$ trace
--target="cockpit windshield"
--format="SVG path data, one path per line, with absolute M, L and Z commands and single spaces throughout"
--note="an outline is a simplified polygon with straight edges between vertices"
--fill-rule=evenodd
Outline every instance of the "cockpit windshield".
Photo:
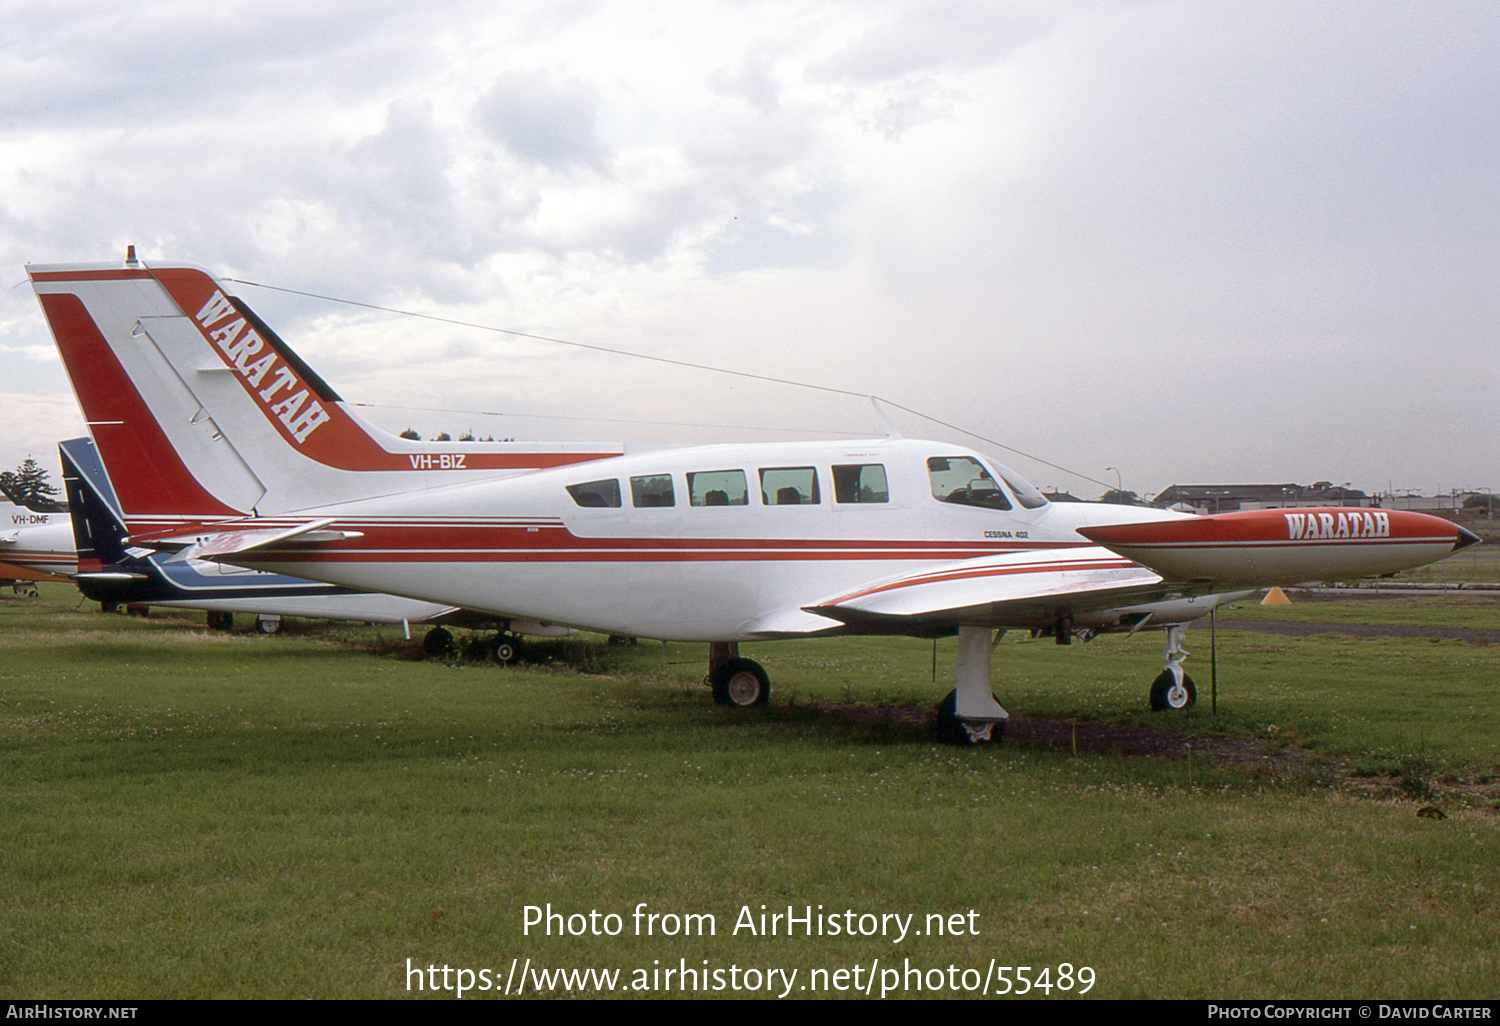
M 986 468 L 973 458 L 966 456 L 930 457 L 927 462 L 933 496 L 942 502 L 999 510 L 1010 510 L 1012 506 L 1007 496 Z
M 927 462 L 933 497 L 943 502 L 1004 511 L 1013 509 L 1011 499 L 985 466 L 971 456 L 930 457 Z M 999 468 L 997 472 L 1022 506 L 1031 510 L 1046 505 L 1048 501 L 1034 487 L 1007 468 Z
M 1035 509 L 1047 505 L 1049 501 L 1041 492 L 1011 469 L 1001 464 L 993 464 L 998 474 L 1009 487 L 1017 501 L 1026 509 Z

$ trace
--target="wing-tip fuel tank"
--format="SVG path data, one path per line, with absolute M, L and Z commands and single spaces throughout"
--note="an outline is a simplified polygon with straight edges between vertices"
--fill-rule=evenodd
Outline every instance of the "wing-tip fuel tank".
M 1257 510 L 1165 521 L 1121 524 L 1079 528 L 1079 534 L 1170 579 L 1224 586 L 1277 583 L 1290 585 L 1382 575 L 1426 565 L 1480 541 L 1476 535 L 1446 519 L 1412 511 L 1351 508 L 1310 508 Z

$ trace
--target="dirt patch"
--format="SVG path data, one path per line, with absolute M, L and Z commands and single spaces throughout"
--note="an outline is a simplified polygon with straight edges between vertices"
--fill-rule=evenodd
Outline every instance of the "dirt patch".
M 1282 768 L 1311 765 L 1314 756 L 1261 740 L 1190 736 L 1148 726 L 1012 716 L 1006 727 L 1004 743 L 1013 747 L 1064 752 L 1184 758 L 1189 754 L 1210 756 L 1222 762 L 1246 765 L 1272 763 Z M 925 735 L 931 731 L 935 714 L 930 710 L 914 706 L 875 706 L 814 701 L 798 708 L 837 722 L 867 728 L 878 727 Z
M 1460 795 L 1489 804 L 1500 803 L 1500 780 L 1462 780 L 1449 776 L 1433 778 L 1414 795 L 1411 779 L 1396 774 L 1358 775 L 1350 772 L 1345 761 L 1328 758 L 1267 739 L 1187 735 L 1149 726 L 1061 719 L 1012 717 L 1008 722 L 1002 743 L 1011 748 L 1072 754 L 1142 756 L 1162 759 L 1209 758 L 1222 765 L 1251 772 L 1290 776 L 1321 776 L 1337 780 L 1340 786 L 1370 796 L 1419 798 L 1418 803 L 1438 800 L 1440 795 Z M 917 706 L 876 706 L 819 702 L 794 707 L 797 714 L 848 727 L 892 732 L 913 741 L 932 737 L 934 712 Z
M 934 715 L 931 710 L 915 706 L 875 706 L 815 701 L 803 704 L 799 703 L 795 708 L 798 712 L 810 713 L 836 722 L 864 728 L 886 728 L 923 735 L 930 733 Z
M 1226 764 L 1271 766 L 1281 771 L 1308 770 L 1315 761 L 1314 755 L 1252 738 L 1232 738 L 1193 736 L 1145 726 L 1052 719 L 1012 717 L 1006 731 L 1005 742 L 1019 747 L 1068 752 L 1142 756 L 1179 759 L 1189 755 L 1209 757 Z

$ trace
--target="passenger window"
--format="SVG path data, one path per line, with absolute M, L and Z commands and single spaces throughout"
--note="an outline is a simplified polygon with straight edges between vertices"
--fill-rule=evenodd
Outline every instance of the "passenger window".
M 816 472 L 811 466 L 791 468 L 770 468 L 759 470 L 763 505 L 810 505 L 819 504 L 821 500 Z
M 945 502 L 998 510 L 1008 510 L 1012 508 L 1008 498 L 987 470 L 970 456 L 931 458 L 927 460 L 933 497 Z
M 588 508 L 617 508 L 622 506 L 620 485 L 617 479 L 602 480 L 566 486 L 577 506 Z
M 882 464 L 867 465 L 834 465 L 832 469 L 836 503 L 889 503 L 889 494 L 886 473 Z
M 748 493 L 746 477 L 742 470 L 720 470 L 707 472 L 694 472 L 686 474 L 691 506 L 748 506 Z
M 675 503 L 672 477 L 668 475 L 637 476 L 630 478 L 633 505 L 638 508 L 651 507 L 673 507 Z

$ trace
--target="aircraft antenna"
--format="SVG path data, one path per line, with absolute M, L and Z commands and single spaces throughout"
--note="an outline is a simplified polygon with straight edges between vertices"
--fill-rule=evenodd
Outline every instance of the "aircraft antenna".
M 903 437 L 899 431 L 889 419 L 882 408 L 878 397 L 873 396 L 869 397 L 875 410 L 876 414 L 887 433 L 887 437 L 891 439 L 899 439 Z
M 868 393 L 693 362 L 552 337 L 435 315 L 406 310 L 240 279 L 223 278 L 224 281 L 323 301 L 484 331 L 686 368 L 853 397 L 868 398 L 877 404 L 882 403 L 1005 451 L 1095 484 L 1108 488 L 1108 483 L 1028 453 L 891 400 Z M 892 427 L 881 412 L 881 418 L 887 427 Z

